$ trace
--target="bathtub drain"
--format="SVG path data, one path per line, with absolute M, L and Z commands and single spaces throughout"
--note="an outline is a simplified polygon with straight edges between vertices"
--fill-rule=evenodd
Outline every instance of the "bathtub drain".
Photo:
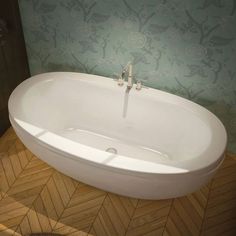
M 117 149 L 110 147 L 106 149 L 106 153 L 107 152 L 114 154 L 117 154 Z

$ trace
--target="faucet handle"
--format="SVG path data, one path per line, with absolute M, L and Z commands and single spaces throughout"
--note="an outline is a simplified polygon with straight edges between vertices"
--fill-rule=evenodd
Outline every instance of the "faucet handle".
M 122 79 L 126 78 L 125 77 L 126 72 L 125 69 L 123 69 L 121 75 Z
M 114 74 L 115 77 L 117 77 L 113 80 L 117 81 L 117 82 L 119 86 L 123 86 L 124 82 L 124 77 L 123 79 L 122 75 L 120 75 L 117 73 Z
M 137 80 L 135 79 L 136 86 L 136 90 L 140 91 L 142 88 L 148 89 L 150 87 L 144 86 L 144 85 L 142 80 Z
M 117 81 L 119 86 L 123 86 L 124 84 L 124 79 L 122 75 L 120 75 Z
M 142 84 L 141 80 L 138 80 L 136 83 L 136 90 L 138 90 L 138 91 L 142 89 Z

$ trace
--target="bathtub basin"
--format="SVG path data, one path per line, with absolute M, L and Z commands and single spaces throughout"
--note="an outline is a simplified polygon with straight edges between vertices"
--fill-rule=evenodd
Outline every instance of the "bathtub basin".
M 145 199 L 161 199 L 177 197 L 193 192 L 209 181 L 223 160 L 227 137 L 225 128 L 217 117 L 203 107 L 183 98 L 161 91 L 149 88 L 138 91 L 133 87 L 130 91 L 126 91 L 126 84 L 121 88 L 114 80 L 104 77 L 80 73 L 59 72 L 36 75 L 21 83 L 12 93 L 9 100 L 9 117 L 14 130 L 25 145 L 29 149 L 38 157 L 66 175 L 85 183 L 121 195 Z

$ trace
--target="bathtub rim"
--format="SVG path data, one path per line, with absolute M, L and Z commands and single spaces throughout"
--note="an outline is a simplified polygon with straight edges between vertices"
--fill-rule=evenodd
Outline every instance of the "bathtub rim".
M 207 165 L 203 165 L 199 164 L 199 160 L 201 156 L 186 160 L 181 160 L 168 162 L 162 161 L 158 161 L 158 163 L 167 165 L 170 164 L 177 168 L 187 169 L 188 171 L 179 172 L 170 174 L 179 174 L 196 173 L 205 173 L 215 168 L 221 161 L 224 157 L 225 149 L 226 149 L 227 137 L 225 129 L 219 118 L 205 108 L 191 101 L 176 95 L 163 91 L 155 89 L 149 88 L 147 93 L 157 91 L 162 94 L 166 94 L 166 95 L 175 97 L 182 100 L 186 103 L 194 104 L 194 106 L 199 107 L 204 110 L 208 112 L 222 127 L 225 132 L 225 144 L 223 144 L 224 148 L 222 149 L 222 153 L 216 158 L 211 159 L 215 159 Z M 45 73 L 33 76 L 28 79 L 24 81 L 14 90 L 9 99 L 9 115 L 11 122 L 19 127 L 25 132 L 26 132 L 38 141 L 40 141 L 27 131 L 12 117 L 11 112 L 11 108 L 10 103 L 14 95 L 14 91 L 18 89 L 24 88 L 24 83 L 31 83 L 33 79 L 35 83 L 37 80 L 41 81 L 41 77 L 46 75 L 46 77 L 55 74 L 55 75 L 62 74 L 73 74 L 81 76 L 85 75 L 91 77 L 89 76 L 94 76 L 104 80 L 105 78 L 107 83 L 111 83 L 112 79 L 105 77 L 100 76 L 81 73 L 71 72 L 51 72 L 49 73 Z M 158 173 L 160 172 L 153 172 L 141 170 L 135 170 L 128 168 L 123 168 L 125 167 L 120 168 L 116 166 L 107 165 L 108 167 L 120 169 L 137 173 L 158 174 L 169 174 L 164 172 Z M 79 156 L 74 156 L 74 158 L 79 158 L 89 162 L 91 161 L 84 157 Z M 106 165 L 98 162 L 95 160 L 90 162 L 92 163 L 98 164 L 106 166 Z M 73 156 L 70 152 L 65 153 L 68 157 L 68 155 Z M 47 145 L 55 149 L 55 146 L 50 146 L 48 143 Z M 61 153 L 64 151 L 59 149 Z M 47 79 L 49 78 L 45 78 L 45 80 Z M 97 80 L 97 78 L 94 79 Z M 80 79 L 82 78 L 77 78 Z

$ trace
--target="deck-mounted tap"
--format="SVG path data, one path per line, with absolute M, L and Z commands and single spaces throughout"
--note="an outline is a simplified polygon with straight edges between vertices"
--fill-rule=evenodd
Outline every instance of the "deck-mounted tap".
M 122 79 L 125 80 L 126 74 L 127 76 L 127 88 L 130 89 L 132 88 L 133 84 L 133 76 L 132 74 L 133 70 L 131 62 L 129 62 L 123 70 L 122 73 Z M 128 76 L 127 74 L 128 73 Z
M 128 81 L 127 88 L 131 89 L 133 85 L 133 77 L 132 73 L 133 67 L 131 63 L 130 63 L 128 67 Z

